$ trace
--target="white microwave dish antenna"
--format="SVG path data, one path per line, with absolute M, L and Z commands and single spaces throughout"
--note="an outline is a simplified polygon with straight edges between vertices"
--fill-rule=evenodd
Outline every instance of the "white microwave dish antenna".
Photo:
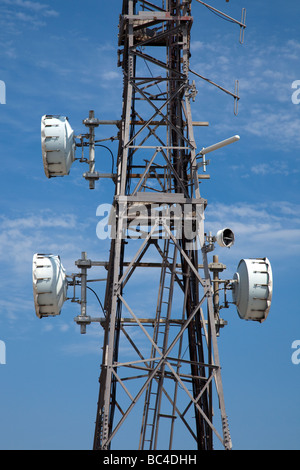
M 65 176 L 69 174 L 71 166 L 75 158 L 75 152 L 76 146 L 74 132 L 70 125 L 67 117 L 62 116 L 44 115 L 41 121 L 41 140 L 43 160 L 45 174 L 48 178 Z
M 239 316 L 243 319 L 248 320 L 261 322 L 265 321 L 269 313 L 272 298 L 273 288 L 273 276 L 270 262 L 267 258 L 257 259 L 245 259 L 241 260 L 238 266 L 237 271 L 234 276 L 233 289 L 233 301 L 237 308 Z
M 60 315 L 61 310 L 64 303 L 67 299 L 67 291 L 68 283 L 65 270 L 62 264 L 59 256 L 38 254 L 34 254 L 33 259 L 32 273 L 33 277 L 33 289 L 36 314 L 39 318 L 56 316 Z

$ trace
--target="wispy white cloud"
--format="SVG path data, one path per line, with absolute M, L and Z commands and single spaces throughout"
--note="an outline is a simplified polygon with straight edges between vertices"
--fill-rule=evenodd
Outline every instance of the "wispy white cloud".
M 278 147 L 285 145 L 288 150 L 298 148 L 300 144 L 300 120 L 297 106 L 293 105 L 291 101 L 292 92 L 291 87 L 293 80 L 298 79 L 300 73 L 299 60 L 300 41 L 294 40 L 281 41 L 275 39 L 271 41 L 266 40 L 264 47 L 254 39 L 249 39 L 250 43 L 239 49 L 234 46 L 230 47 L 226 41 L 222 42 L 219 38 L 209 44 L 199 41 L 192 42 L 192 51 L 191 68 L 232 92 L 235 79 L 239 80 L 240 95 L 238 124 L 240 131 L 245 133 L 245 135 L 257 137 L 261 145 L 271 148 L 277 142 Z M 228 108 L 220 109 L 218 122 L 214 119 L 218 131 L 229 131 L 232 127 L 232 123 L 227 120 Z M 215 90 L 212 86 L 199 79 L 195 79 L 205 101 L 221 92 Z M 203 89 L 207 90 L 207 94 L 203 96 Z
M 51 8 L 48 4 L 26 0 L 2 0 L 0 3 L 0 41 L 2 54 L 6 53 L 3 46 L 7 41 L 7 35 L 12 35 L 15 37 L 20 35 L 20 30 L 23 30 L 25 26 L 30 28 L 37 29 L 45 26 L 47 19 L 59 16 L 59 12 Z M 10 57 L 16 58 L 16 54 Z
M 293 174 L 299 173 L 300 169 L 296 167 L 290 168 L 289 166 L 286 162 L 282 161 L 275 161 L 271 163 L 262 163 L 251 167 L 251 172 L 258 175 L 268 175 L 279 174 L 283 176 L 289 176 Z
M 23 230 L 29 228 L 36 230 L 42 228 L 53 227 L 68 228 L 74 228 L 76 225 L 76 218 L 74 214 L 66 214 L 62 216 L 54 216 L 50 212 L 48 216 L 45 212 L 43 215 L 29 215 L 26 217 L 20 217 L 15 219 L 11 219 L 6 216 L 0 216 L 0 226 L 2 230 L 11 229 L 18 229 Z
M 35 17 L 31 15 L 27 14 L 23 12 L 16 12 L 15 14 L 15 18 L 25 23 L 28 23 L 36 27 L 40 27 L 45 26 L 46 23 Z
M 278 160 L 274 160 L 266 162 L 262 160 L 255 164 L 256 165 L 247 166 L 243 163 L 236 165 L 230 165 L 230 171 L 234 174 L 238 174 L 240 178 L 244 179 L 254 175 L 268 179 L 271 183 L 271 178 L 275 175 L 280 175 L 281 177 L 288 178 L 294 176 L 298 176 L 300 172 L 300 168 L 299 164 L 300 158 L 295 158 L 292 161 L 287 159 Z
M 17 53 L 16 48 L 12 40 L 5 40 L 1 42 L 1 54 L 9 58 L 14 59 L 17 57 Z
M 32 215 L 30 213 L 21 217 L 10 218 L 7 216 L 0 216 L 0 256 L 3 263 L 6 263 L 11 274 L 14 272 L 21 277 L 30 272 L 33 254 L 37 252 L 59 254 L 64 252 L 64 267 L 74 270 L 74 256 L 81 255 L 78 252 L 78 241 L 88 244 L 85 232 L 89 224 L 79 222 L 76 216 L 72 214 L 66 214 L 58 216 L 49 211 L 42 211 L 38 214 Z M 73 237 L 76 232 L 76 239 Z
M 31 12 L 43 14 L 41 15 L 45 16 L 58 16 L 59 14 L 58 12 L 54 10 L 46 4 L 39 2 L 27 0 L 2 0 L 1 3 L 7 5 L 14 7 L 19 7 L 23 9 L 30 10 Z
M 288 111 L 286 109 L 282 112 L 278 112 L 279 108 L 275 109 L 272 105 L 261 104 L 252 106 L 247 122 L 244 122 L 243 129 L 250 134 L 258 137 L 262 137 L 268 146 L 273 147 L 275 141 L 279 149 L 282 145 L 288 148 L 294 148 L 299 146 L 300 142 L 300 135 L 299 131 L 300 127 L 300 119 L 296 113 L 296 110 L 292 108 Z
M 96 355 L 100 358 L 102 353 L 100 345 L 102 344 L 103 330 L 98 324 L 93 324 L 88 326 L 86 335 L 80 337 L 79 328 L 76 324 L 75 327 L 79 330 L 75 333 L 78 335 L 78 341 L 74 342 L 69 342 L 60 348 L 64 354 L 77 357 L 89 355 Z M 62 327 L 63 326 L 67 327 L 69 325 L 63 324 L 60 328 L 60 332 L 63 333 Z M 66 329 L 65 332 L 70 331 Z
M 264 203 L 252 205 L 251 203 L 239 203 L 227 205 L 222 203 L 217 203 L 207 208 L 207 229 L 215 233 L 220 229 L 224 227 L 229 227 L 234 231 L 236 238 L 236 244 L 233 249 L 236 256 L 247 257 L 252 257 L 271 256 L 277 259 L 284 259 L 293 254 L 300 254 L 300 205 L 294 204 L 287 201 L 279 201 L 268 204 Z
M 114 70 L 110 70 L 112 71 L 106 71 L 106 72 L 102 74 L 102 78 L 106 80 L 110 80 L 119 79 L 120 81 L 121 76 L 122 75 Z
M 26 317 L 27 321 L 31 317 L 31 313 L 34 312 L 34 306 L 32 292 L 31 290 L 29 297 L 25 297 L 24 293 L 21 293 L 19 287 L 11 281 L 11 285 L 9 289 L 5 292 L 5 298 L 0 298 L 0 320 L 13 324 L 20 319 L 20 315 L 24 320 Z M 3 293 L 1 297 L 4 297 Z

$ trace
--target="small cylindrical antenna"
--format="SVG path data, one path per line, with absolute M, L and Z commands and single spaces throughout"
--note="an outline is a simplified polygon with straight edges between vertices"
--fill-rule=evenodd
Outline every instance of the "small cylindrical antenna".
M 206 148 L 203 148 L 200 152 L 199 154 L 202 155 L 206 155 L 206 154 L 221 148 L 230 144 L 236 142 L 240 140 L 240 136 L 236 135 L 232 137 L 215 144 Z

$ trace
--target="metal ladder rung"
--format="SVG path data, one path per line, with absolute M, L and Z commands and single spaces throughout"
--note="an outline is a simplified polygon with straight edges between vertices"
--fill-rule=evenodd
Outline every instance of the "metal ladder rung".
M 159 417 L 173 419 L 177 419 L 177 416 L 173 415 L 161 414 L 159 414 Z

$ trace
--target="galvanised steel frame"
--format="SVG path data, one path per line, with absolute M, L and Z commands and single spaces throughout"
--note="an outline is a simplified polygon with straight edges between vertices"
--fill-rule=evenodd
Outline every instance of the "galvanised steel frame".
M 116 189 L 114 199 L 115 234 L 112 238 L 106 291 L 103 354 L 94 442 L 94 449 L 108 450 L 116 442 L 119 434 L 128 436 L 133 449 L 171 449 L 185 444 L 191 449 L 208 450 L 213 449 L 215 437 L 226 450 L 232 448 L 224 400 L 217 336 L 219 319 L 213 301 L 213 290 L 207 255 L 210 250 L 204 231 L 204 213 L 207 201 L 200 194 L 197 151 L 193 128 L 206 123 L 192 122 L 191 103 L 196 93 L 195 85 L 189 81 L 190 33 L 193 21 L 191 14 L 191 0 L 124 0 L 119 27 L 119 62 L 124 75 L 123 110 L 119 136 Z M 215 401 L 220 413 L 212 406 Z

